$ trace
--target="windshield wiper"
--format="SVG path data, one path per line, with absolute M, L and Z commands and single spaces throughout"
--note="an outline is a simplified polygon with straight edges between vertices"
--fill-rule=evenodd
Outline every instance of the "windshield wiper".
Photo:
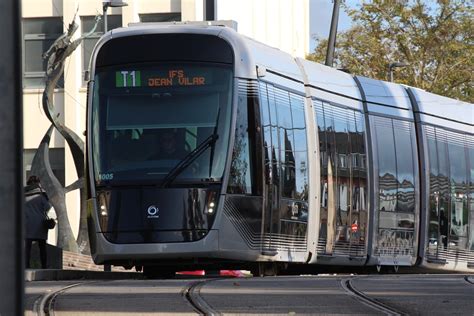
M 204 152 L 210 147 L 214 145 L 218 138 L 217 129 L 217 123 L 219 118 L 220 108 L 219 108 L 217 116 L 216 123 L 213 133 L 193 150 L 188 154 L 174 167 L 170 171 L 165 177 L 161 185 L 162 189 L 166 187 L 174 181 L 179 174 L 183 171 L 196 159 Z
M 213 162 L 215 149 L 215 142 L 213 142 L 211 146 L 210 158 L 209 165 L 209 178 L 211 178 Z M 220 107 L 219 107 L 217 115 L 216 122 L 213 132 L 213 135 L 217 135 L 219 118 L 220 112 Z

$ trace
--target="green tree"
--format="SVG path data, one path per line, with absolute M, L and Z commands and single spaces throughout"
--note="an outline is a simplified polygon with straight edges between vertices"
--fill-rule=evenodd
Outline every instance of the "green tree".
M 354 9 L 345 8 L 353 21 L 353 28 L 338 34 L 336 45 L 335 63 L 338 68 L 343 68 L 354 74 L 383 80 L 387 80 L 389 75 L 388 65 L 392 62 L 406 62 L 408 66 L 395 69 L 395 81 L 401 83 L 421 88 L 434 93 L 474 103 L 473 85 L 474 63 L 474 16 L 471 0 L 440 0 L 435 3 L 428 1 L 401 1 L 373 0 Z M 311 60 L 324 63 L 326 52 L 327 40 L 321 40 L 313 53 L 306 57 Z

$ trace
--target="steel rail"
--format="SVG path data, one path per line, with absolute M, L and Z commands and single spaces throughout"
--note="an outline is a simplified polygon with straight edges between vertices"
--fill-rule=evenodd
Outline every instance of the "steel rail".
M 464 280 L 468 283 L 472 285 L 474 285 L 474 276 L 472 276 L 466 275 L 465 277 L 464 275 Z
M 347 279 L 341 279 L 341 285 L 346 292 L 360 302 L 365 305 L 371 308 L 381 312 L 387 315 L 394 316 L 409 315 L 405 312 L 402 312 L 375 299 L 370 297 L 362 292 L 358 290 L 352 285 L 352 280 L 356 278 L 351 278 Z
M 191 305 L 196 312 L 202 315 L 221 315 L 221 313 L 217 311 L 206 302 L 200 294 L 200 290 L 204 285 L 209 283 L 224 278 L 215 278 L 213 279 L 208 279 L 191 283 L 182 291 L 183 298 Z
M 62 293 L 72 288 L 85 284 L 85 283 L 90 284 L 96 282 L 78 282 L 80 283 L 75 283 L 56 290 L 43 295 L 34 302 L 33 311 L 39 316 L 50 316 L 54 315 L 54 304 L 57 297 Z

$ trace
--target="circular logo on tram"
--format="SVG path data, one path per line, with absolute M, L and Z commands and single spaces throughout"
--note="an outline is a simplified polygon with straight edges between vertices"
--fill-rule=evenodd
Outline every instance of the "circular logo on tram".
M 157 218 L 159 217 L 158 212 L 159 214 L 159 208 L 154 205 L 150 205 L 152 206 L 149 206 L 147 210 L 148 216 L 148 218 Z

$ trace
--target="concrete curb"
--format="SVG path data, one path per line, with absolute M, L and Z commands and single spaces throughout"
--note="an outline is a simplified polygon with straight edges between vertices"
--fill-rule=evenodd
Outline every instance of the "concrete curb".
M 75 270 L 44 269 L 40 270 L 28 269 L 25 272 L 25 282 L 36 281 L 46 281 L 69 280 L 86 280 L 105 279 L 109 280 L 120 279 L 142 279 L 142 273 L 132 272 L 107 272 L 97 271 Z

